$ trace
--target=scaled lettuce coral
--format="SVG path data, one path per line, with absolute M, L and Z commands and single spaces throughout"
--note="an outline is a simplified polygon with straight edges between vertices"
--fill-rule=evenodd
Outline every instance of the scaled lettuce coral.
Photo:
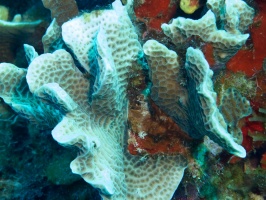
M 151 97 L 167 114 L 171 116 L 178 125 L 191 136 L 194 138 L 202 138 L 206 135 L 221 146 L 231 153 L 241 157 L 245 157 L 246 153 L 244 148 L 236 143 L 231 135 L 227 132 L 227 125 L 216 104 L 216 94 L 213 90 L 213 84 L 211 79 L 213 75 L 213 71 L 211 70 L 201 51 L 190 47 L 187 50 L 185 67 L 187 74 L 187 82 L 186 87 L 182 86 L 182 77 L 180 74 L 180 67 L 177 61 L 177 56 L 175 52 L 169 50 L 164 46 L 156 41 L 150 40 L 143 45 L 144 52 L 147 56 L 150 68 L 151 80 L 153 84 L 151 91 Z M 248 101 L 246 106 L 249 106 Z
M 9 105 L 12 109 L 22 117 L 26 118 L 32 123 L 36 125 L 41 129 L 54 127 L 61 117 L 61 114 L 49 104 L 46 104 L 29 92 L 28 86 L 26 80 L 26 75 L 27 71 L 25 69 L 19 68 L 12 64 L 6 63 L 0 63 L 0 84 L 2 89 L 0 93 L 1 98 L 3 99 L 5 103 Z
M 248 27 L 252 22 L 255 13 L 253 8 L 250 7 L 245 1 L 241 0 L 207 0 L 207 4 L 206 2 L 208 8 L 213 11 L 220 27 L 220 29 L 224 27 L 227 31 L 231 33 L 236 34 L 244 33 L 248 28 Z
M 238 123 L 240 119 L 249 115 L 252 113 L 252 110 L 248 100 L 244 97 L 234 88 L 230 88 L 226 90 L 222 96 L 221 104 L 219 107 L 220 112 L 221 112 L 224 117 L 225 120 L 228 125 L 228 129 L 235 139 L 237 143 L 241 144 L 243 140 L 242 132 L 240 128 L 238 127 Z
M 208 64 L 204 57 L 203 53 L 199 50 L 195 50 L 192 48 L 188 48 L 186 56 L 186 63 L 185 67 L 188 74 L 188 81 L 189 103 L 189 115 L 193 125 L 194 125 L 194 131 L 197 130 L 200 135 L 208 135 L 208 137 L 231 153 L 236 155 L 240 157 L 246 157 L 246 152 L 244 148 L 236 143 L 231 135 L 227 131 L 227 125 L 222 114 L 220 112 L 216 104 L 217 96 L 213 89 L 213 84 L 211 79 L 213 75 L 213 71 L 210 69 Z M 247 102 L 246 106 L 249 106 L 249 102 Z
M 244 34 L 248 27 L 251 23 L 254 16 L 254 12 L 253 8 L 249 7 L 245 2 L 241 0 L 219 1 L 213 1 L 211 0 L 206 3 L 210 8 L 204 16 L 197 20 L 193 20 L 188 18 L 178 17 L 169 24 L 163 24 L 162 28 L 165 34 L 172 39 L 173 42 L 177 45 L 184 44 L 187 40 L 193 36 L 197 36 L 203 41 L 209 43 L 213 46 L 214 56 L 218 63 L 226 63 L 245 43 L 249 36 L 249 34 Z M 217 22 L 220 18 L 225 19 L 222 23 Z
M 167 49 L 167 47 L 154 40 L 149 40 L 143 45 L 143 49 L 147 59 L 150 68 L 149 72 L 153 85 L 151 89 L 151 97 L 155 103 L 169 115 L 175 120 L 184 131 L 189 132 L 188 119 L 186 107 L 187 103 L 188 96 L 187 90 L 185 87 L 185 81 L 182 76 L 181 67 L 178 62 L 178 58 L 177 54 L 173 51 Z
M 180 17 L 173 20 L 171 24 L 162 24 L 162 28 L 165 34 L 171 38 L 176 45 L 184 43 L 189 37 L 194 36 L 199 36 L 204 42 L 208 42 L 212 44 L 214 49 L 214 55 L 216 59 L 220 62 L 225 63 L 237 52 L 246 41 L 249 36 L 248 34 L 232 34 L 223 30 L 218 30 L 216 25 L 216 21 L 214 13 L 210 9 L 203 17 L 197 20 L 188 19 Z
M 65 43 L 74 53 L 83 68 L 84 74 L 77 68 L 71 55 L 65 49 L 59 49 L 52 53 L 48 53 L 37 56 L 30 47 L 26 47 L 30 64 L 27 71 L 10 65 L 10 71 L 3 67 L 0 75 L 4 78 L 17 71 L 26 79 L 25 92 L 34 99 L 51 106 L 62 118 L 52 131 L 53 138 L 63 145 L 76 145 L 80 150 L 79 156 L 69 165 L 73 172 L 81 175 L 83 179 L 99 190 L 104 199 L 170 199 L 182 178 L 186 164 L 182 157 L 177 155 L 167 156 L 158 155 L 153 157 L 132 156 L 127 151 L 126 137 L 127 133 L 127 118 L 128 100 L 126 94 L 127 82 L 132 62 L 136 60 L 141 50 L 136 34 L 125 9 L 118 0 L 113 3 L 113 9 L 93 11 L 82 15 L 64 24 L 62 28 L 62 35 Z M 6 98 L 11 100 L 6 102 L 14 109 L 14 100 L 9 98 L 14 94 L 10 91 Z M 37 105 L 31 104 L 27 107 L 34 112 Z M 5 79 L 10 82 L 16 87 L 17 83 L 9 79 Z M 24 104 L 18 99 L 18 105 Z M 20 113 L 22 111 L 17 109 L 16 112 Z M 7 88 L 8 83 L 3 83 Z M 42 122 L 42 118 L 37 120 Z
M 99 190 L 103 199 L 170 199 L 182 178 L 187 162 L 181 155 L 134 156 L 129 154 L 127 149 L 128 117 L 128 102 L 127 91 L 129 78 L 133 66 L 139 57 L 143 56 L 142 49 L 126 9 L 119 0 L 115 0 L 110 9 L 101 9 L 82 13 L 78 16 L 66 22 L 67 16 L 61 21 L 57 19 L 53 20 L 42 40 L 45 54 L 39 55 L 30 45 L 24 45 L 29 66 L 27 70 L 4 62 L 0 66 L 0 83 L 3 87 L 0 96 L 14 111 L 37 124 L 53 129 L 52 134 L 53 138 L 62 145 L 76 146 L 79 150 L 78 157 L 70 163 L 72 172 L 81 175 L 84 180 Z M 186 60 L 183 66 L 179 62 L 177 53 L 169 49 L 155 40 L 149 40 L 144 44 L 143 49 L 148 61 L 150 79 L 153 84 L 151 88 L 151 99 L 186 132 L 193 138 L 201 139 L 206 135 L 229 152 L 240 157 L 245 157 L 246 153 L 244 149 L 228 131 L 232 127 L 236 129 L 239 118 L 248 115 L 250 111 L 249 102 L 235 91 L 233 96 L 230 90 L 219 108 L 216 102 L 216 94 L 213 89 L 212 77 L 213 73 L 202 52 L 198 49 L 189 47 L 186 52 Z M 170 25 L 164 24 L 162 27 L 166 35 L 170 37 L 176 45 L 184 44 L 190 36 L 199 36 L 203 42 L 209 42 L 213 45 L 217 58 L 221 62 L 226 62 L 246 41 L 248 34 L 243 34 L 247 26 L 237 20 L 244 21 L 243 13 L 249 12 L 247 24 L 253 16 L 253 10 L 248 8 L 237 16 L 224 22 L 224 30 L 219 30 L 216 23 L 218 14 L 214 11 L 208 11 L 200 20 L 194 20 L 182 18 L 174 19 Z M 236 96 L 238 101 L 232 101 L 237 105 L 240 101 L 242 108 L 241 115 L 233 111 L 233 120 L 226 116 L 231 97 Z M 235 16 L 239 7 L 239 1 L 233 1 L 236 8 L 227 11 Z M 75 5 L 74 13 L 71 17 L 78 13 Z M 138 136 L 144 139 L 146 132 Z M 220 5 L 229 5 L 228 0 Z

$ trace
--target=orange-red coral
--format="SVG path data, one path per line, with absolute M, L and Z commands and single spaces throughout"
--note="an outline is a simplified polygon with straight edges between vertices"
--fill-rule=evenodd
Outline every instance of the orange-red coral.
M 203 47 L 203 52 L 205 57 L 208 62 L 208 63 L 210 66 L 211 67 L 215 65 L 215 59 L 213 53 L 213 47 L 210 43 L 206 43 Z
M 252 121 L 250 116 L 245 118 L 245 122 L 243 127 L 242 128 L 243 140 L 242 145 L 246 150 L 248 152 L 252 151 L 254 147 L 258 146 L 264 141 L 260 141 L 258 138 L 262 137 L 264 134 L 266 139 L 264 123 L 260 121 Z M 253 101 L 251 101 L 251 103 L 254 113 L 253 115 L 258 112 L 259 107 L 258 104 Z
M 145 23 L 148 29 L 154 29 L 160 31 L 161 31 L 161 25 L 162 23 L 166 23 L 173 18 L 175 13 L 177 9 L 177 1 L 169 0 L 146 0 L 135 4 L 137 4 L 137 5 L 134 10 L 137 18 Z

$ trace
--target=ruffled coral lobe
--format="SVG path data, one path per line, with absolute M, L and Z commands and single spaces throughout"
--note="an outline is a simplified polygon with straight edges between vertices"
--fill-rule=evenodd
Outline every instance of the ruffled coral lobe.
M 255 74 L 256 74 L 257 71 L 261 70 L 263 66 L 263 62 L 266 57 L 266 53 L 265 49 L 266 43 L 266 8 L 266 1 L 263 1 L 257 0 L 258 8 L 258 12 L 253 21 L 253 23 L 250 28 L 251 40 L 251 44 L 249 45 L 244 49 L 239 50 L 237 54 L 227 63 L 227 69 L 234 71 L 232 72 L 242 71 L 249 77 Z

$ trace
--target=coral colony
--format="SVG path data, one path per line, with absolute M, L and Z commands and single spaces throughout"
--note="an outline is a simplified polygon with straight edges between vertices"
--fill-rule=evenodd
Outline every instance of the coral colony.
M 150 200 L 163 199 L 262 199 L 266 197 L 266 131 L 266 80 L 265 69 L 266 21 L 264 17 L 266 10 L 266 2 L 261 0 L 193 0 L 161 1 L 155 0 L 137 1 L 99 1 L 99 6 L 87 8 L 79 0 L 57 1 L 43 0 L 41 6 L 51 17 L 49 28 L 45 23 L 46 17 L 35 18 L 33 11 L 37 6 L 21 15 L 14 15 L 14 20 L 10 20 L 9 6 L 0 6 L 0 30 L 1 40 L 0 89 L 1 134 L 2 138 L 1 149 L 9 157 L 13 155 L 5 143 L 19 130 L 13 128 L 23 126 L 29 137 L 36 138 L 37 131 L 47 130 L 57 142 L 63 146 L 74 147 L 79 152 L 70 165 L 72 172 L 81 176 L 68 179 L 68 187 L 74 186 L 79 177 L 98 191 L 102 199 L 125 200 L 137 199 Z M 1 196 L 5 199 L 17 198 L 15 193 L 23 189 L 24 198 L 49 198 L 39 191 L 27 190 L 28 184 L 4 174 L 9 163 L 11 169 L 12 162 L 1 158 Z M 49 164 L 42 164 L 47 174 L 39 174 L 59 186 L 59 173 L 50 172 L 56 168 L 53 160 L 64 163 L 64 157 L 59 155 L 54 159 L 47 158 L 44 162 Z M 19 52 L 15 50 L 14 43 L 24 48 Z M 46 152 L 57 155 L 52 146 Z M 44 146 L 49 145 L 36 142 L 35 146 Z M 96 198 L 84 195 L 84 199 Z M 66 173 L 60 176 L 72 176 Z M 74 151 L 68 148 L 65 152 Z

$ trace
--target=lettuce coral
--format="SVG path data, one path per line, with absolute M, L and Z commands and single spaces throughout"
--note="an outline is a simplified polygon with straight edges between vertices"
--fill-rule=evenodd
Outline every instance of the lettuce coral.
M 252 110 L 248 100 L 244 97 L 234 88 L 230 88 L 226 90 L 222 96 L 221 104 L 219 108 L 219 109 L 223 115 L 225 120 L 228 125 L 228 129 L 235 139 L 236 142 L 240 144 L 242 143 L 243 139 L 242 133 L 240 128 L 238 127 L 238 123 L 240 119 L 249 115 L 252 113 Z
M 100 9 L 89 12 L 84 12 L 77 16 L 78 11 L 74 1 L 67 1 L 75 7 L 69 9 L 75 13 L 70 15 L 63 15 L 63 19 L 54 19 L 43 37 L 44 54 L 39 55 L 32 46 L 24 45 L 29 66 L 27 70 L 8 63 L 1 63 L 0 68 L 0 85 L 4 88 L 0 93 L 0 97 L 17 113 L 38 125 L 52 129 L 52 136 L 59 144 L 73 146 L 79 148 L 79 155 L 71 162 L 70 167 L 73 173 L 78 174 L 88 183 L 99 190 L 103 199 L 170 199 L 183 176 L 188 160 L 178 153 L 171 155 L 130 155 L 127 148 L 128 116 L 128 100 L 127 91 L 130 74 L 137 60 L 146 56 L 148 63 L 149 77 L 152 83 L 150 96 L 155 103 L 179 125 L 181 129 L 197 140 L 206 136 L 234 155 L 241 157 L 246 157 L 245 149 L 236 142 L 234 137 L 230 133 L 230 128 L 237 129 L 238 120 L 250 113 L 249 102 L 236 91 L 229 90 L 223 99 L 220 107 L 216 104 L 217 96 L 213 89 L 213 72 L 201 51 L 197 48 L 189 47 L 186 51 L 186 57 L 183 65 L 175 51 L 154 40 L 147 41 L 142 48 L 125 6 L 116 0 L 109 9 Z M 246 41 L 249 35 L 244 33 L 253 16 L 253 9 L 249 8 L 243 1 L 215 1 L 212 6 L 218 7 L 208 11 L 203 17 L 197 20 L 187 19 L 180 17 L 167 24 L 162 25 L 163 32 L 178 46 L 185 44 L 192 37 L 199 37 L 201 41 L 212 43 L 218 61 L 225 64 L 241 47 Z M 228 11 L 221 31 L 217 26 L 217 20 L 222 8 Z M 57 4 L 53 11 L 61 17 L 62 2 L 42 1 Z M 227 112 L 230 107 L 230 102 L 241 105 L 241 113 L 233 109 Z M 137 135 L 144 140 L 147 133 L 140 131 Z M 233 2 L 235 9 L 227 8 Z M 242 12 L 238 12 L 243 7 L 247 8 Z M 208 0 L 208 6 L 214 1 Z M 235 101 L 229 101 L 236 97 Z M 212 145 L 212 141 L 207 143 Z
M 177 56 L 175 52 L 169 50 L 164 46 L 155 41 L 148 41 L 143 45 L 144 51 L 148 58 L 149 65 L 151 68 L 151 79 L 153 83 L 151 91 L 151 96 L 156 103 L 169 115 L 173 118 L 176 123 L 193 138 L 202 138 L 205 134 L 211 139 L 230 152 L 240 157 L 245 157 L 246 155 L 245 149 L 241 146 L 234 142 L 233 137 L 227 132 L 227 125 L 216 104 L 216 94 L 213 90 L 213 84 L 211 79 L 213 75 L 213 73 L 204 57 L 203 53 L 199 50 L 189 47 L 187 51 L 185 67 L 188 77 L 186 87 L 181 85 L 180 71 L 180 67 L 177 61 Z
M 218 30 L 216 23 L 216 19 L 214 14 L 210 9 L 203 17 L 197 20 L 187 19 L 188 18 L 179 17 L 173 20 L 171 24 L 163 24 L 162 28 L 165 34 L 170 37 L 175 44 L 178 45 L 182 44 L 187 41 L 187 39 L 193 36 L 199 36 L 204 42 L 208 42 L 213 45 L 214 51 L 214 55 L 217 61 L 222 63 L 226 63 L 241 47 L 246 41 L 250 34 L 232 34 L 224 30 Z
M 187 163 L 182 156 L 174 155 L 165 157 L 161 155 L 153 157 L 132 156 L 127 152 L 125 139 L 128 102 L 126 95 L 127 79 L 132 62 L 136 60 L 141 50 L 138 40 L 126 11 L 119 1 L 114 1 L 112 10 L 99 10 L 84 14 L 64 24 L 62 33 L 64 41 L 73 52 L 89 76 L 84 74 L 77 68 L 71 55 L 65 50 L 61 49 L 51 53 L 46 53 L 36 57 L 31 48 L 27 48 L 30 64 L 28 70 L 20 69 L 13 65 L 8 67 L 12 70 L 3 67 L 1 72 L 2 78 L 17 71 L 24 79 L 26 96 L 29 101 L 30 97 L 51 106 L 62 118 L 52 131 L 53 138 L 63 145 L 76 145 L 80 150 L 80 154 L 70 165 L 73 172 L 81 175 L 83 179 L 99 190 L 104 199 L 170 199 L 182 178 Z M 13 91 L 8 92 L 9 105 L 15 110 L 14 99 L 10 99 Z M 12 86 L 16 88 L 17 82 L 12 82 Z M 38 106 L 33 104 L 28 108 L 34 108 Z M 77 27 L 73 33 L 73 24 Z M 24 111 L 14 110 L 19 113 Z M 113 19 L 107 21 L 101 19 Z M 33 109 L 33 113 L 38 112 Z
M 150 69 L 150 78 L 152 81 L 153 85 L 151 89 L 151 97 L 158 106 L 174 119 L 184 131 L 189 132 L 187 110 L 186 106 L 188 97 L 187 90 L 184 85 L 186 80 L 182 76 L 181 67 L 178 62 L 178 57 L 175 52 L 170 50 L 162 44 L 154 40 L 148 40 L 143 46 L 144 52 L 147 58 Z
M 51 105 L 43 103 L 40 99 L 36 98 L 29 90 L 26 80 L 26 75 L 27 71 L 25 69 L 17 68 L 15 65 L 7 63 L 0 63 L 0 82 L 2 90 L 1 89 L 0 95 L 3 100 L 7 104 L 17 113 L 21 116 L 29 120 L 31 123 L 36 125 L 39 129 L 51 128 L 55 126 L 62 117 L 60 113 L 56 110 Z
M 44 52 L 47 53 L 52 52 L 63 47 L 63 42 L 61 36 L 61 28 L 58 24 L 56 19 L 54 18 L 50 24 L 50 25 L 47 29 L 45 35 L 43 35 L 42 40 Z
M 226 149 L 231 153 L 236 155 L 240 157 L 246 157 L 246 152 L 244 148 L 236 143 L 234 141 L 233 137 L 228 133 L 227 129 L 227 125 L 224 119 L 222 114 L 220 113 L 216 104 L 216 94 L 213 90 L 213 84 L 211 78 L 213 74 L 213 71 L 209 69 L 209 65 L 205 59 L 203 53 L 199 50 L 195 50 L 192 48 L 188 48 L 186 57 L 187 61 L 185 67 L 188 73 L 188 80 L 189 102 L 189 111 L 190 119 L 193 119 L 193 124 L 195 128 L 201 135 L 206 134 L 211 139 Z

